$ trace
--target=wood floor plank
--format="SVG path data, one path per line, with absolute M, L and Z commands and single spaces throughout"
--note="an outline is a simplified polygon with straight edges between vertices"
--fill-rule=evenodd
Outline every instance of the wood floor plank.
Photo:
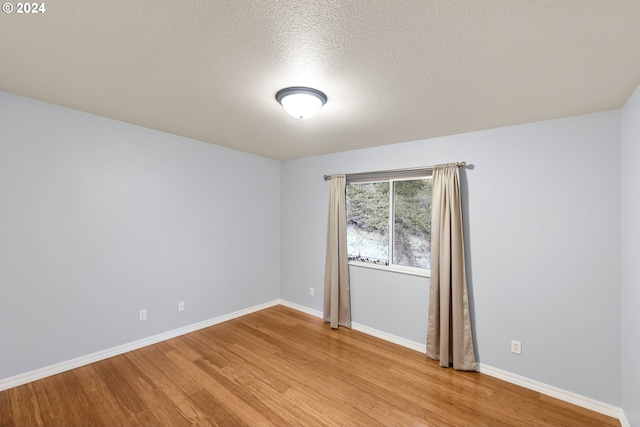
M 100 415 L 101 423 L 94 426 L 98 426 L 111 427 L 118 427 L 130 425 L 130 420 L 120 407 L 117 401 L 98 373 L 95 368 L 95 364 L 91 364 L 78 369 L 77 375 L 80 385 L 84 391 L 84 397 L 91 407 L 94 413 Z M 49 425 L 54 425 L 59 423 L 52 423 Z
M 137 394 L 146 402 L 149 409 L 161 424 L 177 426 L 200 425 L 206 426 L 211 424 L 199 408 L 189 399 L 188 394 L 198 392 L 202 387 L 182 374 L 176 374 L 175 367 L 170 367 L 171 363 L 168 359 L 161 357 L 163 353 L 156 348 L 153 352 L 133 352 L 126 355 L 126 360 L 121 369 L 126 372 L 128 377 L 137 376 L 144 379 L 144 381 L 135 381 L 132 385 Z
M 363 410 L 359 408 L 364 396 L 376 406 L 385 404 L 389 399 L 393 400 L 398 404 L 401 399 L 395 394 L 392 387 L 388 390 L 377 388 L 366 381 L 353 383 L 355 371 L 338 360 L 324 365 L 311 353 L 297 352 L 292 349 L 289 342 L 284 342 L 280 345 L 285 349 L 284 354 L 269 363 L 270 369 L 276 369 L 279 375 L 291 382 L 295 383 L 297 387 L 304 387 L 320 393 L 311 400 L 316 401 L 322 401 L 327 396 L 334 396 L 335 403 L 325 402 L 326 407 L 337 405 L 333 412 L 340 411 L 340 419 L 349 419 L 362 425 L 379 425 L 378 418 L 384 418 L 382 411 L 375 419 L 370 417 L 368 409 Z M 433 421 L 447 416 L 446 407 L 436 406 L 429 411 L 416 404 L 422 402 L 412 401 L 402 402 L 405 412 L 391 411 L 394 420 L 401 420 L 411 415 L 413 421 L 430 417 Z M 246 350 L 250 342 L 240 336 L 224 338 L 230 343 L 241 343 L 239 346 L 230 345 L 226 346 L 240 355 L 244 352 L 246 359 L 258 355 L 258 359 L 268 359 L 269 354 L 260 354 L 260 349 Z M 367 387 L 367 392 L 362 392 L 358 387 Z M 291 366 L 297 368 L 292 370 Z
M 75 425 L 83 423 L 93 426 L 100 426 L 101 422 L 99 414 L 95 412 L 86 395 L 77 376 L 78 370 L 63 374 L 55 375 L 46 379 L 51 380 L 52 384 L 47 385 L 45 393 L 48 398 L 49 405 L 41 410 L 44 420 L 46 415 L 54 412 L 56 415 L 56 421 L 52 420 L 43 422 L 45 426 L 55 422 L 59 419 L 69 419 L 70 424 Z
M 137 394 L 133 387 L 141 382 L 140 377 L 131 377 L 127 378 L 123 377 L 117 367 L 122 364 L 123 357 L 118 356 L 107 360 L 96 362 L 94 365 L 96 371 L 100 376 L 108 389 L 118 403 L 118 407 L 126 413 L 128 418 L 130 418 L 142 412 L 148 408 L 144 401 Z
M 396 420 L 403 419 L 405 415 L 410 414 L 414 417 L 419 418 L 428 416 L 434 419 L 447 417 L 449 403 L 437 405 L 427 411 L 422 408 L 419 400 L 412 400 L 402 401 L 402 397 L 398 395 L 394 385 L 384 386 L 385 373 L 391 368 L 391 363 L 384 361 L 377 363 L 369 361 L 355 350 L 357 358 L 341 357 L 324 365 L 320 363 L 323 359 L 318 359 L 310 353 L 298 351 L 293 344 L 289 341 L 280 344 L 286 348 L 286 356 L 282 360 L 272 361 L 272 369 L 282 363 L 281 375 L 288 375 L 289 367 L 293 365 L 297 368 L 294 375 L 289 381 L 296 381 L 300 371 L 306 369 L 303 382 L 326 394 L 333 393 L 340 402 L 349 401 L 349 407 L 360 410 L 364 413 L 370 413 L 369 408 L 361 406 L 361 402 L 370 402 L 373 406 L 384 405 L 386 401 L 391 400 L 406 410 L 402 413 L 392 411 L 391 416 Z M 377 424 L 374 420 L 367 418 L 362 421 L 364 425 Z M 364 376 L 357 375 L 359 371 L 364 369 L 368 374 Z M 385 419 L 385 414 L 381 412 L 376 419 Z M 378 372 L 375 377 L 370 377 L 370 372 Z M 233 341 L 238 341 L 241 337 L 236 337 Z M 378 359 L 369 354 L 370 359 Z M 358 415 L 351 413 L 351 418 Z
M 431 426 L 592 426 L 619 427 L 619 421 L 485 375 L 444 369 L 422 354 L 344 327 L 333 331 L 319 319 L 280 305 L 255 313 L 0 393 L 0 427 L 63 426 L 266 426 Z
M 33 396 L 37 403 L 38 412 L 35 415 L 44 426 L 57 424 L 66 419 L 70 420 L 75 419 L 78 414 L 75 410 L 75 408 L 71 408 L 71 412 L 66 411 L 71 402 L 66 400 L 66 387 L 60 382 L 61 376 L 58 374 L 40 381 L 31 383 Z M 68 380 L 72 377 L 69 375 L 63 375 Z
M 10 393 L 6 392 L 4 393 L 0 393 L 0 427 L 8 427 L 14 425 L 12 411 L 12 407 Z
M 194 363 L 194 369 L 192 369 L 192 374 L 201 378 L 208 378 L 207 387 L 208 391 L 231 408 L 233 412 L 250 425 L 284 425 L 283 420 L 252 392 L 252 388 L 258 380 L 253 376 L 251 381 L 242 381 L 240 378 L 232 376 L 227 367 L 221 368 L 212 364 L 207 360 L 203 359 Z
M 206 415 L 212 426 L 225 427 L 229 426 L 250 427 L 249 425 L 207 391 L 203 389 L 189 396 L 190 398 L 197 407 Z
M 2 392 L 3 393 L 9 394 L 11 400 L 13 424 L 15 426 L 44 426 L 40 414 L 40 410 L 37 403 L 38 398 L 34 390 L 34 383 L 24 385 Z M 5 402 L 4 398 L 1 402 Z

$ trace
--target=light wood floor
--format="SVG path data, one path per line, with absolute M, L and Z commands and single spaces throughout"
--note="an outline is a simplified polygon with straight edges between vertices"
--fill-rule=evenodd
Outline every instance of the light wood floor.
M 318 319 L 282 306 L 278 306 L 221 324 L 0 393 L 0 426 L 360 426 L 621 426 L 617 420 L 550 398 L 479 373 L 465 373 L 443 368 L 420 353 L 344 328 L 334 331 Z

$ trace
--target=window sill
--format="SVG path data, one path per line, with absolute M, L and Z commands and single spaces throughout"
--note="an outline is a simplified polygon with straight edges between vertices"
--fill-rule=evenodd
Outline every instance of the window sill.
M 430 270 L 425 270 L 413 268 L 409 267 L 405 269 L 400 267 L 384 265 L 379 265 L 375 264 L 356 261 L 349 261 L 349 266 L 353 266 L 358 267 L 378 270 L 415 276 L 430 278 Z

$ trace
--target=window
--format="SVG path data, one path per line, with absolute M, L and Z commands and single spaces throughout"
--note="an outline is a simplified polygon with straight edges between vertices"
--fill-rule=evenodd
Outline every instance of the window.
M 427 274 L 431 267 L 430 246 L 431 207 L 432 181 L 430 177 L 405 179 L 391 179 L 373 182 L 352 182 L 346 186 L 347 212 L 347 250 L 350 261 L 386 266 L 390 269 L 423 274 Z

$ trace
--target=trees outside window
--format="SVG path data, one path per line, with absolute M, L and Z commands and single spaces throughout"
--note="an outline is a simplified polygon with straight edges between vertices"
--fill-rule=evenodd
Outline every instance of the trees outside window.
M 390 180 L 362 183 L 351 183 L 347 185 L 347 240 L 349 260 L 354 261 L 401 268 L 431 270 L 430 247 L 432 179 L 428 176 L 420 178 Z

